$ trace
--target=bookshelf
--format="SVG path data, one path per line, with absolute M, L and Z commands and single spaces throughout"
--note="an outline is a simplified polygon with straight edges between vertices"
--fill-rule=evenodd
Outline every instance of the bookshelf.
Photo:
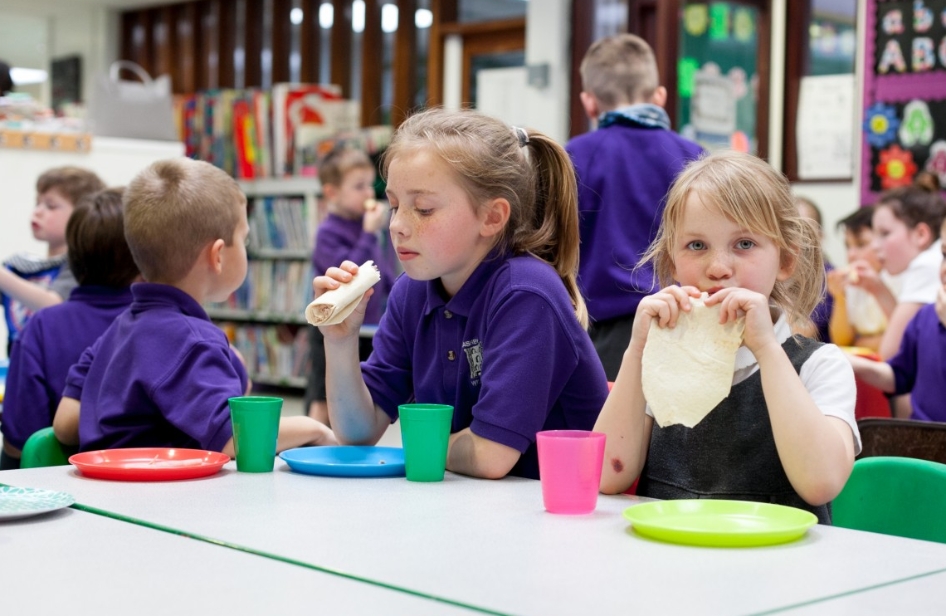
M 309 353 L 304 308 L 312 299 L 312 245 L 318 218 L 318 198 L 320 187 L 317 178 L 293 177 L 281 179 L 269 178 L 238 182 L 246 195 L 250 228 L 247 251 L 249 264 L 246 280 L 225 302 L 207 305 L 207 313 L 227 334 L 230 340 L 244 357 L 251 380 L 255 383 L 298 389 L 305 389 L 309 367 Z

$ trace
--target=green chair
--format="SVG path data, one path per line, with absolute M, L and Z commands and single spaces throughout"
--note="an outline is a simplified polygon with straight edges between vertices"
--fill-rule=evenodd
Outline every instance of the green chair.
M 841 493 L 832 503 L 832 518 L 834 526 L 946 543 L 946 464 L 912 458 L 880 456 L 860 459 L 855 462 L 852 473 Z
M 21 468 L 33 468 L 63 465 L 67 465 L 69 455 L 60 442 L 56 439 L 52 427 L 46 427 L 32 434 L 25 443 L 21 453 Z

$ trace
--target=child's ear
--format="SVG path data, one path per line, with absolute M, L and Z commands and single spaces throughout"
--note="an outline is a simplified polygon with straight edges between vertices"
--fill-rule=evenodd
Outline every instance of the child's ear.
M 509 219 L 511 207 L 507 199 L 502 198 L 495 198 L 488 202 L 483 208 L 484 214 L 481 227 L 481 235 L 485 237 L 492 237 L 502 233 Z
M 937 238 L 933 233 L 929 225 L 924 222 L 919 222 L 912 230 L 912 234 L 916 239 L 921 249 L 924 250 L 930 246 Z
M 322 184 L 322 190 L 323 196 L 326 201 L 333 202 L 337 199 L 338 193 L 338 187 L 333 184 Z
M 789 279 L 794 274 L 798 261 L 798 254 L 787 250 L 782 250 L 780 257 L 780 267 L 777 276 L 777 281 L 784 281 Z
M 224 239 L 217 239 L 208 246 L 207 251 L 207 261 L 212 271 L 217 274 L 222 273 L 223 267 L 223 250 L 226 245 Z
M 597 119 L 600 114 L 600 109 L 597 100 L 594 95 L 588 92 L 582 91 L 580 94 L 580 100 L 587 117 L 593 121 Z
M 663 86 L 658 86 L 654 92 L 651 98 L 651 103 L 660 107 L 664 107 L 666 103 L 667 97 L 667 89 Z

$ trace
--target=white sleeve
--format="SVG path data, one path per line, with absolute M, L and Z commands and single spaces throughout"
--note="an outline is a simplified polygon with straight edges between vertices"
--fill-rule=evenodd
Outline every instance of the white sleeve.
M 861 450 L 861 441 L 854 413 L 857 393 L 853 369 L 841 350 L 836 345 L 826 344 L 815 351 L 803 365 L 799 373 L 801 380 L 819 409 L 826 416 L 838 417 L 847 423 L 851 429 L 854 440 L 854 454 L 859 454 Z
M 939 271 L 941 262 L 941 256 L 922 253 L 911 263 L 906 271 L 901 276 L 902 285 L 897 298 L 898 303 L 914 303 L 927 304 L 935 302 L 941 284 Z

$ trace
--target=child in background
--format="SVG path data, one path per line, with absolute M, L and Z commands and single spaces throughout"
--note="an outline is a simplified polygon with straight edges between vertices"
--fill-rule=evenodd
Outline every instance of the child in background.
M 535 434 L 546 429 L 590 429 L 607 395 L 607 380 L 583 326 L 588 317 L 575 281 L 579 239 L 574 175 L 566 152 L 546 135 L 509 126 L 499 120 L 467 111 L 431 110 L 411 117 L 399 127 L 383 161 L 391 210 L 390 234 L 405 273 L 394 285 L 374 341 L 374 351 L 368 360 L 358 365 L 357 339 L 370 291 L 343 324 L 322 327 L 326 345 L 328 404 L 333 428 L 341 443 L 374 444 L 398 415 L 398 405 L 413 401 L 454 405 L 447 469 L 476 477 L 498 478 L 510 474 L 538 479 Z M 349 261 L 313 280 L 316 296 L 352 279 L 358 266 Z
M 32 317 L 13 347 L 5 393 L 3 422 L 0 426 L 4 437 L 2 469 L 18 468 L 20 455 L 24 443 L 34 432 L 52 425 L 69 369 L 132 301 L 130 285 L 140 275 L 125 240 L 123 223 L 122 188 L 111 188 L 79 199 L 66 227 L 69 266 L 79 285 L 63 303 L 40 311 Z
M 134 177 L 125 192 L 125 235 L 136 264 L 147 282 L 132 285 L 133 303 L 82 356 L 70 370 L 54 422 L 55 435 L 65 444 L 79 443 L 81 450 L 135 447 L 179 447 L 221 451 L 233 457 L 234 453 L 228 398 L 245 394 L 248 380 L 244 366 L 232 350 L 224 333 L 210 321 L 201 304 L 224 300 L 241 284 L 247 273 L 246 240 L 249 231 L 245 199 L 236 182 L 223 171 L 207 163 L 183 158 L 156 162 Z M 309 444 L 335 443 L 330 430 L 309 417 L 282 418 L 277 446 L 279 450 Z
M 364 323 L 376 325 L 380 320 L 385 302 L 394 280 L 394 267 L 380 242 L 379 233 L 386 219 L 386 209 L 374 199 L 375 166 L 363 151 L 351 148 L 342 147 L 334 150 L 323 161 L 319 173 L 323 195 L 327 204 L 328 214 L 317 230 L 313 260 L 314 274 L 320 275 L 346 259 L 360 264 L 372 259 L 379 268 L 381 280 L 374 288 L 374 296 L 366 308 Z M 318 328 L 312 327 L 310 331 L 310 353 L 312 364 L 306 394 L 306 406 L 309 416 L 327 424 L 329 423 L 325 386 L 325 347 L 322 335 Z M 370 355 L 372 347 L 370 338 L 360 338 L 359 354 L 362 361 Z
M 920 420 L 946 422 L 946 407 L 942 404 L 946 393 L 946 382 L 943 378 L 943 369 L 946 364 L 946 253 L 943 253 L 939 269 L 940 283 L 935 303 L 922 306 L 906 327 L 897 354 L 886 362 L 878 362 L 855 356 L 848 356 L 857 376 L 866 382 L 890 394 L 911 394 L 912 410 L 910 418 Z M 940 230 L 941 238 L 946 237 L 946 223 Z
M 854 417 L 855 381 L 845 355 L 835 346 L 792 335 L 792 325 L 806 323 L 824 285 L 821 252 L 813 227 L 799 216 L 786 180 L 761 159 L 735 152 L 718 152 L 688 166 L 671 188 L 658 236 L 644 258 L 653 265 L 665 288 L 641 302 L 622 368 L 594 429 L 608 434 L 601 488 L 606 493 L 622 493 L 640 475 L 636 494 L 664 499 L 717 498 L 771 502 L 813 511 L 823 523 L 829 521 L 828 503 L 842 490 L 861 445 Z M 703 291 L 710 294 L 705 304 L 721 306 L 721 323 L 745 317 L 744 343 L 737 353 L 731 393 L 695 427 L 655 426 L 641 387 L 641 358 L 651 324 L 674 328 L 678 317 Z
M 32 233 L 35 239 L 48 244 L 46 258 L 25 254 L 18 254 L 6 260 L 0 270 L 0 291 L 8 332 L 7 349 L 8 353 L 31 315 L 37 310 L 60 303 L 66 299 L 77 284 L 67 265 L 65 231 L 67 222 L 76 203 L 83 197 L 104 189 L 106 185 L 93 172 L 77 167 L 61 167 L 48 170 L 39 177 L 36 184 L 37 199 L 31 221 Z
M 690 160 L 698 158 L 703 152 L 701 147 L 679 136 L 670 129 L 669 118 L 663 108 L 666 100 L 666 89 L 660 85 L 656 61 L 652 50 L 644 40 L 632 34 L 621 34 L 596 41 L 587 51 L 581 65 L 583 88 L 580 97 L 587 116 L 597 123 L 597 130 L 575 137 L 566 146 L 577 171 L 581 238 L 578 282 L 591 318 L 590 335 L 610 381 L 615 379 L 630 337 L 636 306 L 643 297 L 658 290 L 650 267 L 634 268 L 653 239 L 666 194 L 674 178 Z
M 885 271 L 890 275 L 899 276 L 900 289 L 896 298 L 897 304 L 889 316 L 888 323 L 880 344 L 879 353 L 882 358 L 888 359 L 897 353 L 905 327 L 923 306 L 935 302 L 940 287 L 939 274 L 941 250 L 938 232 L 946 215 L 946 202 L 936 194 L 913 186 L 894 189 L 883 194 L 876 205 L 872 220 L 874 247 Z
M 821 300 L 816 306 L 811 315 L 812 326 L 797 333 L 825 342 L 831 342 L 829 327 L 830 318 L 833 310 L 833 297 L 828 293 L 823 293 Z M 823 232 L 822 215 L 820 210 L 813 201 L 805 197 L 795 196 L 795 202 L 799 215 L 810 220 L 815 224 L 819 245 L 823 245 Z M 829 275 L 834 269 L 833 265 L 823 256 L 825 275 Z
M 835 301 L 830 320 L 831 341 L 841 346 L 855 346 L 877 351 L 889 316 L 896 306 L 896 299 L 889 285 L 893 282 L 882 270 L 880 261 L 873 246 L 874 238 L 871 222 L 874 210 L 873 205 L 859 208 L 837 223 L 844 230 L 846 254 L 848 266 L 827 272 L 827 289 Z

